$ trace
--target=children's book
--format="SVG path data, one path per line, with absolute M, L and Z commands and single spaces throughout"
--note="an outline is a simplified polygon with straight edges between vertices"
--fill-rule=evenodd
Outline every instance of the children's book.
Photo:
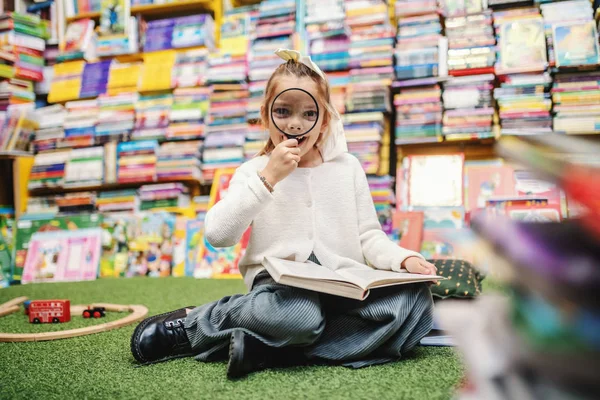
M 101 0 L 100 21 L 99 32 L 102 36 L 119 35 L 124 35 L 128 33 L 128 26 L 130 19 L 130 1 L 124 0 Z
M 425 229 L 423 235 L 423 240 L 420 253 L 427 259 L 459 259 L 471 262 L 473 261 L 473 256 L 468 251 L 468 250 L 458 245 L 461 237 L 467 234 L 468 229 Z
M 418 207 L 455 207 L 463 205 L 463 175 L 464 153 L 449 155 L 417 155 L 408 157 L 408 198 L 409 206 Z
M 240 278 L 241 276 L 238 267 L 239 261 L 244 254 L 249 240 L 251 227 L 243 234 L 241 241 L 232 247 L 222 248 L 214 248 L 204 239 L 202 252 L 203 258 L 202 263 L 197 269 L 197 276 L 207 275 L 209 270 L 212 278 Z M 235 168 L 217 169 L 214 178 L 210 196 L 209 209 L 226 195 L 230 182 L 235 172 Z
M 53 282 L 93 280 L 97 278 L 100 257 L 102 229 L 98 228 L 90 228 L 73 231 L 45 232 L 35 233 L 32 237 L 26 259 L 22 280 L 23 284 L 35 282 Z
M 9 248 L 2 235 L 0 233 L 0 288 L 8 287 L 9 283 L 9 276 L 11 260 L 10 252 Z
M 594 21 L 578 22 L 559 24 L 553 24 L 553 34 L 556 63 L 558 67 L 565 67 L 600 64 L 600 51 L 596 26 Z
M 17 221 L 13 252 L 12 280 L 17 282 L 21 280 L 22 275 L 32 235 L 38 232 L 59 232 L 65 230 L 71 231 L 86 228 L 91 228 L 100 227 L 103 217 L 99 214 L 79 214 L 73 215 L 60 216 L 52 218 L 31 218 L 23 217 Z
M 485 208 L 487 199 L 496 196 L 508 196 L 516 194 L 516 183 L 514 169 L 500 160 L 490 162 L 470 161 L 465 163 L 464 191 L 465 203 L 465 208 L 467 212 L 476 209 Z
M 310 262 L 299 262 L 270 257 L 265 257 L 263 264 L 273 279 L 278 283 L 328 294 L 360 300 L 366 299 L 372 289 L 398 285 L 436 280 L 445 278 L 435 275 L 423 275 L 404 272 L 398 272 L 379 270 L 364 266 L 341 269 L 334 271 L 320 265 Z
M 166 277 L 171 275 L 172 269 L 174 241 L 174 237 L 176 218 L 173 214 L 162 212 L 137 213 L 132 237 L 129 241 L 129 256 L 128 269 L 126 275 L 127 277 L 147 275 L 153 277 Z
M 418 252 L 420 251 L 423 237 L 423 231 L 424 213 L 419 211 L 405 212 L 398 211 L 394 213 L 394 231 L 399 233 L 398 234 L 399 245 L 406 249 Z

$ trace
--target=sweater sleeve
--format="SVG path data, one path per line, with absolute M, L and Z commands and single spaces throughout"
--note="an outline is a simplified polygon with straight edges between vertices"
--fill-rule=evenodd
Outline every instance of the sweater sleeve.
M 413 256 L 424 258 L 421 254 L 402 248 L 392 241 L 388 237 L 382 229 L 378 219 L 366 176 L 359 164 L 355 180 L 356 200 L 360 240 L 363 254 L 367 262 L 374 268 L 399 272 L 401 271 L 401 263 L 407 258 Z
M 273 196 L 264 185 L 253 168 L 246 163 L 237 169 L 230 182 L 227 194 L 207 212 L 205 219 L 205 236 L 207 241 L 216 248 L 233 246 L 240 241 L 242 236 L 254 219 L 265 207 L 273 201 Z

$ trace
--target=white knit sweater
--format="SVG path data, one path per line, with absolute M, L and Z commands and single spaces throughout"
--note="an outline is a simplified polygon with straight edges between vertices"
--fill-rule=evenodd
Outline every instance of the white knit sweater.
M 273 193 L 269 192 L 256 174 L 267 165 L 268 156 L 257 157 L 240 166 L 232 179 L 226 196 L 207 212 L 205 223 L 205 238 L 213 247 L 227 247 L 236 244 L 248 227 L 252 226 L 249 244 L 239 266 L 247 287 L 251 289 L 254 278 L 263 268 L 262 263 L 265 256 L 269 256 L 305 262 L 313 251 L 322 265 L 334 270 L 368 264 L 379 269 L 400 271 L 401 263 L 409 256 L 423 257 L 417 253 L 401 248 L 389 239 L 383 231 L 377 217 L 366 176 L 358 160 L 348 153 L 344 153 L 331 160 L 313 168 L 298 168 L 282 181 L 277 184 Z

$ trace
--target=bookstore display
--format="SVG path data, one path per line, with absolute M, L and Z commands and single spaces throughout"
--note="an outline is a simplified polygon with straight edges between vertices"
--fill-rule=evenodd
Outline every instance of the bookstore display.
M 599 389 L 596 377 L 599 336 L 598 302 L 591 292 L 598 281 L 600 222 L 598 175 L 600 171 L 600 13 L 597 0 L 504 0 L 301 0 L 225 1 L 89 0 L 20 1 L 0 17 L 0 287 L 141 277 L 154 278 L 241 279 L 238 265 L 250 240 L 252 225 L 230 248 L 214 248 L 204 237 L 204 219 L 208 210 L 225 196 L 237 167 L 259 154 L 269 135 L 262 125 L 261 106 L 269 76 L 282 62 L 277 49 L 293 49 L 309 56 L 328 76 L 332 104 L 340 115 L 349 151 L 365 171 L 376 214 L 384 233 L 398 244 L 434 262 L 443 278 L 430 286 L 436 306 L 433 331 L 420 342 L 424 346 L 455 346 L 463 354 L 467 380 L 457 389 L 457 399 L 534 398 L 541 393 L 563 399 L 577 391 L 578 398 L 593 398 Z M 302 268 L 310 264 L 267 259 L 268 270 L 280 282 L 362 300 L 374 287 L 434 279 L 382 271 L 376 276 Z M 301 139 L 325 111 L 306 91 L 294 89 L 275 94 L 269 119 L 284 135 Z M 290 133 L 279 121 L 283 114 L 306 117 L 299 132 Z M 484 278 L 508 289 L 505 297 L 482 296 Z
M 67 0 L 62 14 L 50 3 L 46 8 L 32 2 L 25 11 L 4 13 L 0 20 L 0 79 L 0 157 L 32 156 L 31 169 L 18 190 L 29 193 L 23 204 L 0 204 L 0 285 L 146 276 L 150 277 L 241 278 L 237 265 L 248 243 L 251 227 L 235 247 L 215 249 L 203 238 L 204 215 L 225 194 L 236 167 L 260 152 L 268 135 L 261 125 L 261 103 L 269 75 L 282 61 L 274 52 L 282 47 L 306 53 L 328 75 L 333 105 L 342 117 L 349 152 L 358 158 L 365 172 L 382 231 L 397 243 L 441 264 L 449 279 L 463 279 L 454 274 L 455 263 L 479 267 L 462 291 L 439 281 L 431 290 L 437 298 L 477 297 L 492 261 L 483 261 L 473 245 L 474 232 L 508 252 L 514 251 L 482 221 L 508 219 L 505 232 L 517 232 L 524 223 L 544 222 L 560 229 L 571 229 L 571 218 L 598 211 L 585 201 L 595 195 L 564 179 L 532 162 L 538 145 L 564 144 L 559 150 L 588 165 L 600 164 L 579 142 L 584 134 L 592 147 L 600 130 L 600 56 L 597 11 L 588 0 L 538 2 L 395 0 L 337 0 L 313 1 L 268 0 L 224 11 L 221 2 L 154 3 L 150 1 L 86 2 Z M 461 336 L 436 329 L 422 345 L 461 345 Z M 525 287 L 517 300 L 532 301 Z M 526 232 L 535 240 L 544 240 L 540 232 Z M 519 324 L 527 323 L 527 309 L 523 308 Z M 513 260 L 504 255 L 523 268 L 532 260 Z M 437 329 L 445 323 L 444 315 L 435 321 Z M 307 103 L 310 99 L 294 99 L 291 104 Z M 589 220 L 584 229 L 599 229 Z M 498 139 L 500 155 L 492 150 Z M 521 155 L 514 145 L 530 151 Z M 500 307 L 483 303 L 479 307 Z

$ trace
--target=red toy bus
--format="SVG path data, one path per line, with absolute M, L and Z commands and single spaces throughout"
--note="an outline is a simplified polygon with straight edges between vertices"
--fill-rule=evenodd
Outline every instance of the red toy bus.
M 29 323 L 60 323 L 69 322 L 71 318 L 70 309 L 70 300 L 38 300 L 30 302 L 29 306 Z

